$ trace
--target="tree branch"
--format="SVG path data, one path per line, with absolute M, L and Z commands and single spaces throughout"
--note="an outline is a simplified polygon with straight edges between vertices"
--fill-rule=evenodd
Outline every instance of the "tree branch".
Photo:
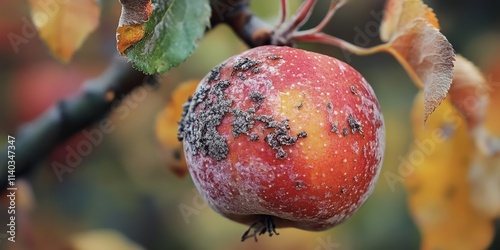
M 79 96 L 78 97 L 61 101 L 37 119 L 18 130 L 15 134 L 15 173 L 16 179 L 21 177 L 28 173 L 37 166 L 39 162 L 45 158 L 55 147 L 79 131 L 98 121 L 103 118 L 109 113 L 115 100 L 120 100 L 127 94 L 144 82 L 145 75 L 135 69 L 123 58 L 115 58 L 108 69 L 99 77 L 86 82 Z M 3 147 L 0 157 L 0 190 L 4 190 L 8 186 L 7 169 L 7 147 Z M 3 140 L 7 141 L 7 137 Z
M 252 13 L 249 7 L 249 0 L 241 0 L 237 1 L 233 0 L 212 0 L 211 2 L 212 12 L 211 23 L 213 27 L 221 23 L 225 23 L 229 25 L 236 34 L 250 47 L 254 47 L 271 44 L 272 28 L 265 22 Z
M 115 58 L 108 69 L 99 77 L 86 82 L 79 96 L 61 101 L 37 119 L 21 128 L 14 134 L 16 151 L 15 164 L 15 178 L 20 178 L 32 171 L 55 147 L 83 129 L 97 122 L 108 114 L 116 100 L 120 100 L 133 90 L 144 82 L 145 75 L 133 69 L 131 65 L 123 58 Z M 222 23 L 228 24 L 250 47 L 255 47 L 270 44 L 272 31 L 267 24 L 252 13 L 249 8 L 249 0 L 211 0 L 212 14 L 211 23 L 212 27 Z M 7 151 L 7 144 L 2 150 L 0 157 L 0 191 L 8 188 L 8 164 Z

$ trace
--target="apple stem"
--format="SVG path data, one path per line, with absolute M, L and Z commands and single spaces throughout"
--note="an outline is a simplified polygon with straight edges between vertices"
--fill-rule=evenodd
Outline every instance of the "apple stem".
M 294 16 L 290 20 L 282 22 L 276 29 L 271 43 L 276 45 L 285 44 L 289 44 L 290 39 L 291 35 L 301 27 L 308 19 L 312 12 L 312 10 L 317 1 L 318 0 L 306 0 L 299 8 Z
M 267 232 L 271 238 L 274 234 L 278 235 L 280 234 L 276 232 L 276 227 L 274 221 L 274 216 L 268 215 L 259 215 L 259 218 L 253 223 L 250 226 L 244 233 L 242 236 L 241 241 L 244 241 L 249 238 L 254 238 L 257 243 L 258 239 L 257 241 L 257 235 L 261 235 L 266 233 Z M 253 230 L 251 234 L 249 233 Z
M 308 30 L 294 32 L 294 36 L 297 36 L 309 34 L 313 34 L 321 32 L 324 28 L 330 21 L 333 16 L 339 8 L 343 6 L 346 2 L 346 0 L 332 0 L 328 11 L 326 15 L 321 22 L 315 27 Z

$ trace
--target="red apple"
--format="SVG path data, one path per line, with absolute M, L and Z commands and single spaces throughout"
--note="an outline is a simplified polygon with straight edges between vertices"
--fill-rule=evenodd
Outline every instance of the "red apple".
M 247 51 L 229 59 L 211 71 L 199 84 L 192 99 L 185 106 L 184 114 L 179 129 L 179 137 L 182 141 L 190 173 L 198 190 L 214 210 L 226 217 L 242 223 L 252 224 L 242 239 L 267 232 L 272 235 L 275 227 L 294 227 L 306 230 L 325 230 L 343 222 L 361 207 L 372 192 L 381 167 L 384 149 L 385 133 L 383 119 L 375 93 L 360 73 L 348 65 L 334 58 L 311 52 L 288 47 L 262 46 Z

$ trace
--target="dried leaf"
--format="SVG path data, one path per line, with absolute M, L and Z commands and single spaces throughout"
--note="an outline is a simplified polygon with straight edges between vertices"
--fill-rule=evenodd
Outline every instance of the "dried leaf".
M 479 69 L 472 63 L 460 55 L 457 55 L 453 75 L 453 81 L 449 93 L 452 102 L 455 106 L 465 117 L 468 123 L 470 129 L 472 129 L 483 122 L 485 117 L 488 101 L 488 97 L 490 90 L 485 79 Z
M 423 19 L 416 19 L 412 24 L 414 25 L 403 32 L 405 33 L 400 33 L 389 42 L 385 50 L 393 55 L 405 68 L 416 85 L 424 89 L 425 109 L 424 122 L 429 116 L 439 105 L 446 96 L 450 87 L 453 76 L 453 62 L 455 54 L 451 45 L 447 40 L 445 36 Z
M 99 20 L 100 6 L 96 0 L 53 1 L 49 2 L 40 0 L 30 0 L 31 12 L 31 16 L 40 36 L 48 46 L 54 56 L 61 61 L 65 63 L 69 62 L 76 50 L 80 48 L 83 42 L 90 33 L 98 26 Z
M 429 22 L 432 26 L 438 29 L 440 28 L 437 18 L 432 9 L 427 6 L 420 0 L 387 0 L 383 20 L 380 27 L 380 36 L 382 41 L 387 42 L 392 38 L 399 32 L 405 29 L 406 27 L 411 26 L 411 24 L 414 20 L 419 18 L 423 18 Z
M 153 10 L 151 0 L 120 0 L 122 7 L 121 14 L 117 31 L 117 45 L 118 51 L 124 55 L 127 48 L 141 40 L 145 34 L 145 22 L 147 22 Z
M 404 67 L 412 79 L 418 87 L 424 88 L 425 102 L 425 109 L 424 122 L 428 117 L 436 108 L 446 96 L 452 82 L 453 62 L 455 54 L 451 45 L 443 34 L 440 33 L 438 21 L 432 10 L 420 0 L 391 0 L 387 2 L 385 15 L 380 28 L 381 39 L 389 43 L 379 49 L 390 52 Z
M 413 110 L 413 117 L 415 140 L 415 147 L 409 152 L 409 159 L 415 171 L 407 179 L 406 184 L 409 195 L 409 205 L 412 216 L 420 230 L 422 237 L 422 249 L 486 249 L 493 239 L 493 220 L 474 207 L 471 201 L 471 192 L 468 177 L 475 145 L 466 127 L 466 122 L 458 111 L 454 108 L 449 99 L 445 99 L 441 105 L 429 119 L 426 128 L 422 127 L 420 123 L 425 114 L 424 107 L 424 100 L 422 92 L 416 98 Z
M 184 151 L 182 147 L 182 143 L 177 139 L 178 121 L 180 121 L 183 110 L 183 105 L 194 92 L 199 82 L 196 80 L 191 80 L 180 84 L 172 93 L 172 99 L 167 104 L 165 108 L 157 115 L 156 124 L 156 136 L 163 148 L 167 159 L 166 160 L 169 169 L 174 172 L 177 176 L 182 177 L 188 172 L 187 166 L 184 155 Z

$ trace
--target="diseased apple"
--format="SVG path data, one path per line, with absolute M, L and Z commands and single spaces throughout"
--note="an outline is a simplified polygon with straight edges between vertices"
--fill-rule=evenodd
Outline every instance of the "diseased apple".
M 319 54 L 289 47 L 261 46 L 230 58 L 212 70 L 199 84 L 192 99 L 185 104 L 183 117 L 179 127 L 179 139 L 183 141 L 183 145 L 189 170 L 197 189 L 214 210 L 228 218 L 251 226 L 241 240 L 267 232 L 272 235 L 276 227 L 294 227 L 306 230 L 325 230 L 343 222 L 361 207 L 372 192 L 381 167 L 384 149 L 385 133 L 383 118 L 374 91 L 362 76 L 350 66 L 334 58 Z

